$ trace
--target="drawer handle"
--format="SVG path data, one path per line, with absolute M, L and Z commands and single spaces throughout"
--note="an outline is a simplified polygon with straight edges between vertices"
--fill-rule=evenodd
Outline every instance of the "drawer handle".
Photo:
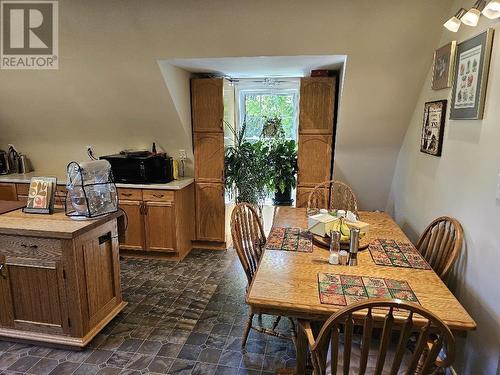
M 25 248 L 36 249 L 38 248 L 38 245 L 31 245 L 21 244 L 21 247 Z
M 122 195 L 128 197 L 132 196 L 132 193 L 122 193 Z
M 6 279 L 6 275 L 4 275 L 3 271 L 5 267 L 5 265 L 4 264 L 0 264 L 0 276 L 4 279 Z
M 165 196 L 162 194 L 153 194 L 154 197 L 158 198 L 162 198 Z

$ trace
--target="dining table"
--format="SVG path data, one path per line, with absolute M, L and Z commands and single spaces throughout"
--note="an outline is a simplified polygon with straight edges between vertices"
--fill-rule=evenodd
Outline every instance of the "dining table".
M 358 252 L 358 262 L 357 266 L 341 265 L 333 265 L 328 262 L 329 250 L 313 242 L 312 252 L 290 251 L 265 249 L 263 253 L 256 273 L 246 296 L 246 301 L 255 314 L 268 314 L 312 321 L 323 321 L 346 306 L 321 303 L 318 282 L 318 275 L 324 273 L 402 280 L 408 283 L 421 306 L 435 314 L 455 333 L 476 329 L 475 322 L 437 274 L 429 267 L 425 269 L 406 268 L 375 264 L 368 249 Z M 388 239 L 411 244 L 411 242 L 392 218 L 385 212 L 359 211 L 359 220 L 370 224 L 364 240 L 370 242 L 381 239 Z M 273 220 L 273 228 L 301 228 L 307 231 L 308 225 L 307 208 L 276 207 Z M 307 356 L 307 338 L 300 328 L 297 333 L 296 346 L 297 351 L 296 374 L 304 374 Z

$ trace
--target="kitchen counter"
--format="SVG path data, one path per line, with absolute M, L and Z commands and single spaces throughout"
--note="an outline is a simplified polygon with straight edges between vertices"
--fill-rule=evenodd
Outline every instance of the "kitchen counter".
M 183 177 L 168 183 L 148 184 L 132 184 L 116 183 L 116 187 L 120 188 L 154 189 L 169 190 L 180 190 L 194 183 L 194 178 L 190 177 Z M 40 176 L 57 177 L 57 185 L 66 185 L 67 176 L 54 176 L 54 174 L 39 172 L 35 172 L 37 171 L 24 174 L 14 174 L 0 175 L 0 183 L 30 183 L 31 178 Z

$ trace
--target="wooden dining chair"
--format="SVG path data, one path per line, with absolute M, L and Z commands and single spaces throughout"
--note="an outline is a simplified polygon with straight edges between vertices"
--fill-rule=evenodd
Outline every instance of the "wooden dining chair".
M 447 216 L 443 216 L 434 220 L 425 230 L 418 240 L 416 247 L 429 264 L 440 277 L 443 281 L 448 274 L 457 258 L 461 250 L 463 241 L 463 230 L 461 224 L 455 219 Z
M 321 183 L 315 186 L 308 199 L 308 209 L 317 208 L 322 209 L 320 208 L 343 210 L 348 210 L 354 213 L 358 216 L 358 205 L 356 196 L 350 186 L 340 181 L 334 180 L 330 180 Z
M 429 311 L 417 305 L 396 300 L 371 299 L 347 306 L 330 317 L 324 324 L 315 340 L 309 321 L 299 321 L 300 328 L 306 336 L 310 349 L 315 375 L 338 374 L 377 374 L 434 374 L 454 363 L 455 343 L 452 333 L 442 320 Z M 408 343 L 415 335 L 417 340 L 413 351 L 407 350 Z M 438 356 L 443 346 L 446 346 L 446 357 L 442 360 Z M 355 335 L 355 326 L 361 326 L 361 335 Z
M 263 253 L 266 240 L 262 222 L 255 208 L 251 205 L 247 203 L 239 203 L 234 207 L 231 217 L 231 232 L 233 243 L 248 281 L 247 288 L 247 292 L 257 270 L 261 257 Z M 276 329 L 281 319 L 281 315 L 274 318 L 271 329 L 258 325 L 253 325 L 254 312 L 250 310 L 248 321 L 243 334 L 242 343 L 242 347 L 245 347 L 250 330 L 253 329 L 258 332 L 278 337 L 295 340 L 295 324 L 293 320 L 289 319 L 290 321 L 292 334 L 289 336 L 277 331 Z M 262 322 L 262 317 L 259 313 L 259 321 Z

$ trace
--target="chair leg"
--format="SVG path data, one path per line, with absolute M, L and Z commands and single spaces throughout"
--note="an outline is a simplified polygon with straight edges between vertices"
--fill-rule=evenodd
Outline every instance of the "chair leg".
M 252 326 L 254 314 L 250 312 L 248 321 L 243 334 L 242 343 L 242 348 L 245 348 L 246 344 L 249 334 L 250 330 Z

